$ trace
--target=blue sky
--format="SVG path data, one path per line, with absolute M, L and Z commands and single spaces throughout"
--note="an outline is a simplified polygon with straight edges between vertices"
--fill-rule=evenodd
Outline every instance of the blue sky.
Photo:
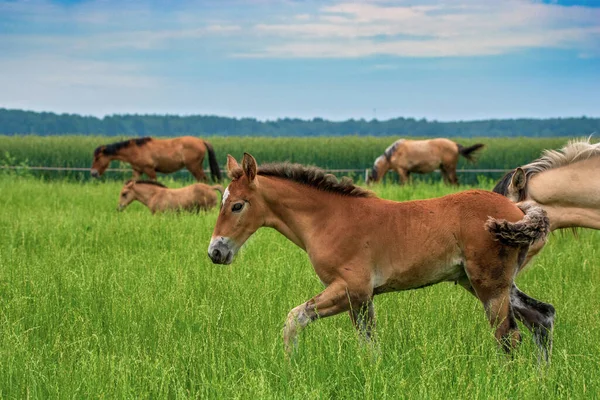
M 203 114 L 270 119 L 286 117 L 341 119 L 410 117 L 443 120 L 465 120 L 491 118 L 590 116 L 600 117 L 600 1 L 565 1 L 485 0 L 414 1 L 365 0 L 316 1 L 268 0 L 143 1 L 111 0 L 88 1 L 0 0 L 0 107 L 102 116 L 115 113 Z

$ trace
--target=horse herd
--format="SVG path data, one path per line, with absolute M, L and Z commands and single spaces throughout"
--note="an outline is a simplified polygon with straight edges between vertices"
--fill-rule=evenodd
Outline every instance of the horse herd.
M 509 353 L 521 341 L 516 319 L 530 330 L 543 358 L 548 361 L 551 352 L 555 310 L 552 305 L 533 299 L 517 288 L 514 282 L 516 275 L 544 245 L 549 231 L 565 228 L 600 228 L 600 143 L 592 144 L 589 139 L 571 142 L 559 151 L 546 150 L 541 158 L 507 173 L 492 191 L 469 190 L 435 199 L 399 202 L 377 198 L 373 192 L 355 185 L 347 177 L 340 180 L 318 168 L 284 162 L 258 166 L 255 158 L 245 152 L 241 164 L 228 154 L 226 170 L 231 181 L 226 188 L 197 184 L 187 188 L 170 190 L 153 181 L 128 180 L 121 194 L 120 209 L 137 197 L 153 211 L 174 207 L 191 209 L 208 208 L 218 202 L 214 190 L 222 191 L 221 207 L 208 248 L 208 255 L 215 264 L 229 264 L 249 237 L 262 226 L 274 228 L 306 252 L 325 290 L 291 310 L 284 325 L 284 345 L 289 354 L 294 348 L 298 331 L 313 321 L 347 311 L 357 330 L 369 342 L 376 322 L 372 297 L 381 293 L 419 288 L 445 281 L 455 282 L 471 293 L 483 304 L 486 315 L 502 348 Z M 112 159 L 130 162 L 136 178 L 144 173 L 154 180 L 157 172 L 167 173 L 185 167 L 198 179 L 203 179 L 202 160 L 207 151 L 213 178 L 219 180 L 220 176 L 213 149 L 208 142 L 192 137 L 173 139 L 136 139 L 98 147 L 94 153 L 92 175 L 100 176 Z M 425 173 L 439 167 L 448 183 L 456 184 L 456 164 L 459 154 L 468 158 L 484 145 L 479 144 L 466 148 L 445 138 L 427 141 L 398 140 L 376 160 L 370 179 L 377 182 L 390 167 L 399 173 L 403 183 L 411 172 Z M 410 160 L 411 156 L 421 154 L 420 161 Z
M 156 181 L 157 173 L 172 173 L 184 168 L 191 172 L 198 182 L 207 180 L 203 167 L 203 161 L 207 153 L 212 180 L 221 181 L 221 174 L 212 145 L 207 141 L 194 137 L 188 136 L 170 139 L 158 139 L 147 137 L 127 140 L 97 147 L 94 152 L 94 159 L 91 171 L 93 177 L 100 177 L 106 170 L 113 159 L 129 163 L 133 169 L 133 179 L 126 182 L 122 190 L 118 209 L 122 210 L 134 200 L 140 201 L 152 211 L 183 210 L 191 211 L 208 210 L 216 205 L 215 189 L 223 194 L 223 188 L 219 185 L 210 186 L 200 183 L 181 189 L 169 189 Z M 381 181 L 389 170 L 397 171 L 401 183 L 407 183 L 411 173 L 429 173 L 439 169 L 445 182 L 451 184 L 458 185 L 456 170 L 459 156 L 464 156 L 469 162 L 474 162 L 473 153 L 485 146 L 481 143 L 466 147 L 447 139 L 440 138 L 428 140 L 398 140 L 388 147 L 376 160 L 366 180 L 367 184 Z M 151 180 L 138 180 L 145 173 Z

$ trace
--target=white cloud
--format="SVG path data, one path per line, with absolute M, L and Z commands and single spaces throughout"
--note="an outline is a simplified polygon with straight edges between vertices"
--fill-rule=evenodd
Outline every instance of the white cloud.
M 496 2 L 482 0 L 417 6 L 383 4 L 378 2 L 344 2 L 322 7 L 314 16 L 308 16 L 296 21 L 281 23 L 257 23 L 253 28 L 255 33 L 272 39 L 262 46 L 236 55 L 241 57 L 322 58 L 366 57 L 376 55 L 384 55 L 408 57 L 453 57 L 502 54 L 529 48 L 567 48 L 579 50 L 583 54 L 597 54 L 600 41 L 600 8 L 570 7 L 517 0 Z
M 80 51 L 100 52 L 115 49 L 126 49 L 148 51 L 165 49 L 184 41 L 211 43 L 218 41 L 221 54 L 237 57 L 278 58 L 353 58 L 383 55 L 406 57 L 454 57 L 504 54 L 525 49 L 540 48 L 572 49 L 586 57 L 600 54 L 600 8 L 574 6 L 570 7 L 525 0 L 464 0 L 448 2 L 421 2 L 418 6 L 402 1 L 331 1 L 324 3 L 278 3 L 277 7 L 264 7 L 270 0 L 259 0 L 262 8 L 234 1 L 236 13 L 221 5 L 221 9 L 211 10 L 207 3 L 186 1 L 164 11 L 140 2 L 116 3 L 112 0 L 90 1 L 67 7 L 43 0 L 4 2 L 0 1 L 0 13 L 17 16 L 27 25 L 48 25 L 48 32 L 36 35 L 0 35 L 1 42 L 14 44 L 13 48 L 39 47 L 44 45 L 60 54 L 71 54 Z M 70 26 L 67 33 L 59 33 L 58 25 Z M 245 8 L 249 13 L 240 12 Z
M 205 6 L 206 2 L 189 0 L 164 10 L 153 8 L 151 3 L 93 0 L 67 6 L 42 0 L 0 2 L 0 27 L 15 28 L 0 35 L 0 105 L 6 107 L 64 110 L 87 113 L 89 109 L 99 115 L 120 111 L 199 112 L 198 104 L 204 104 L 204 111 L 227 113 L 242 109 L 253 110 L 255 95 L 238 88 L 247 82 L 222 78 L 242 76 L 234 67 L 236 60 L 223 60 L 223 56 L 262 58 L 362 58 L 385 54 L 391 58 L 361 64 L 372 71 L 394 70 L 402 67 L 402 63 L 392 57 L 457 57 L 498 55 L 530 49 L 551 48 L 569 49 L 581 58 L 600 57 L 600 8 L 568 7 L 531 1 L 460 0 L 413 5 L 416 1 L 379 1 L 277 2 L 269 0 L 256 0 L 251 5 L 240 0 L 234 8 L 223 6 L 221 0 L 212 0 L 213 10 Z M 203 69 L 203 62 L 212 56 L 231 69 L 216 73 L 213 65 Z M 280 76 L 273 87 L 279 89 L 286 80 Z M 259 73 L 260 88 L 270 78 Z M 269 116 L 281 103 L 271 102 Z M 222 100 L 217 106 L 213 99 L 220 96 Z M 231 85 L 225 96 L 222 88 Z M 313 92 L 307 83 L 306 92 Z

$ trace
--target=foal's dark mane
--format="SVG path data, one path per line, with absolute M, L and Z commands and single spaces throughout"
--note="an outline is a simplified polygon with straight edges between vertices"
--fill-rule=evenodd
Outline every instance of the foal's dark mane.
M 299 164 L 286 163 L 277 163 L 267 164 L 260 166 L 257 172 L 258 175 L 286 179 L 300 184 L 309 186 L 322 191 L 329 192 L 351 197 L 375 197 L 374 193 L 355 185 L 351 179 L 345 177 L 339 180 L 333 175 L 327 173 L 321 169 L 316 167 L 309 167 Z
M 96 148 L 94 152 L 94 157 L 100 154 L 109 155 L 116 155 L 121 149 L 126 148 L 133 145 L 138 146 L 142 146 L 153 139 L 150 137 L 143 137 L 141 138 L 129 139 L 124 141 L 112 143 L 107 145 L 103 145 Z
M 134 182 L 137 184 L 145 184 L 152 185 L 164 188 L 168 188 L 168 187 L 161 183 L 153 180 L 135 180 L 131 179 L 127 181 L 126 180 L 125 185 L 126 185 L 132 182 Z

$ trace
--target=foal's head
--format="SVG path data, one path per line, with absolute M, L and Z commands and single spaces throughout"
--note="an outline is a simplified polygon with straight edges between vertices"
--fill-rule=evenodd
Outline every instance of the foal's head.
M 124 210 L 128 205 L 136 199 L 136 195 L 133 189 L 136 182 L 133 180 L 128 180 L 124 185 L 120 193 L 118 206 L 117 210 L 120 211 Z
M 221 207 L 208 250 L 208 254 L 214 264 L 230 264 L 236 253 L 246 240 L 259 228 L 265 223 L 265 206 L 263 200 L 258 194 L 257 167 L 256 160 L 249 153 L 244 153 L 241 167 L 232 156 L 228 154 L 227 167 L 228 174 L 232 181 L 223 193 Z

